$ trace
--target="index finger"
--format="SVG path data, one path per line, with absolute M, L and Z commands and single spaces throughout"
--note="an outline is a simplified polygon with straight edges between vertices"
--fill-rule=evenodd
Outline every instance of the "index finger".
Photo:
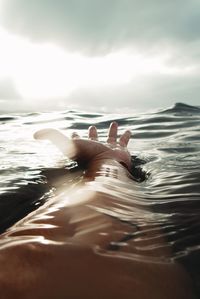
M 98 136 L 97 129 L 95 126 L 90 126 L 88 132 L 88 138 L 92 140 L 98 140 Z

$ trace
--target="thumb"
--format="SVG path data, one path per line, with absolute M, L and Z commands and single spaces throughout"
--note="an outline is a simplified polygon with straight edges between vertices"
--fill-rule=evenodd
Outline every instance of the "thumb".
M 76 148 L 72 140 L 70 139 L 61 132 L 55 129 L 43 129 L 34 133 L 34 138 L 38 140 L 48 140 L 52 142 L 63 154 L 72 159 L 72 158 L 76 156 Z

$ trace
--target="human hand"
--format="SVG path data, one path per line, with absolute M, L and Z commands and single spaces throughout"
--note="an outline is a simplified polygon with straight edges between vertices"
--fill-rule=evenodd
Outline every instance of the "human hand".
M 120 163 L 125 166 L 129 170 L 131 170 L 131 156 L 127 149 L 127 146 L 131 136 L 131 132 L 127 130 L 122 135 L 117 142 L 117 137 L 118 125 L 116 122 L 112 122 L 108 132 L 107 143 L 102 143 L 98 141 L 98 133 L 96 127 L 94 126 L 89 127 L 88 132 L 88 139 L 82 139 L 78 134 L 74 133 L 72 135 L 72 139 L 70 139 L 63 134 L 59 131 L 54 129 L 44 129 L 37 132 L 33 135 L 37 139 L 48 139 L 53 143 L 66 155 L 71 159 L 75 160 L 79 164 L 87 166 L 89 164 L 93 162 L 101 160 L 110 159 L 114 160 Z

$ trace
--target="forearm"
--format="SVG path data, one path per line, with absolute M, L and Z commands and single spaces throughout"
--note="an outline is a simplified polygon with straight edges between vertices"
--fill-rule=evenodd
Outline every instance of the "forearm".
M 189 277 L 177 263 L 159 263 L 148 260 L 130 258 L 138 255 L 136 243 L 132 242 L 120 250 L 117 254 L 108 248 L 112 242 L 120 242 L 125 235 L 133 233 L 133 227 L 114 217 L 107 216 L 92 208 L 91 203 L 94 207 L 101 200 L 104 208 L 111 208 L 113 198 L 98 192 L 90 194 L 91 190 L 87 190 L 87 186 L 83 186 L 78 193 L 74 192 L 71 196 L 72 203 L 76 202 L 80 195 L 85 198 L 80 203 L 70 207 L 68 202 L 69 192 L 54 199 L 55 204 L 40 210 L 39 215 L 33 215 L 28 220 L 28 225 L 16 228 L 16 231 L 7 236 L 7 245 L 0 248 L 1 265 L 0 282 L 0 291 L 2 298 L 12 299 L 14 295 L 16 299 L 35 298 L 41 299 L 46 298 L 94 298 L 97 293 L 103 298 L 124 298 L 129 299 L 133 297 L 142 299 L 153 298 L 175 298 L 180 299 L 193 298 Z M 122 176 L 125 180 L 129 180 L 128 170 L 115 160 L 104 159 L 90 163 L 87 175 L 90 180 L 100 177 L 105 177 L 106 181 L 116 176 Z M 148 228 L 143 225 L 140 229 L 140 235 L 145 239 L 140 241 L 140 247 L 145 248 L 148 235 Z M 160 254 L 164 256 L 169 253 L 156 251 L 156 255 Z M 90 271 L 85 271 L 86 265 L 90 265 Z M 65 206 L 63 199 L 67 200 Z M 20 241 L 16 242 L 18 236 Z

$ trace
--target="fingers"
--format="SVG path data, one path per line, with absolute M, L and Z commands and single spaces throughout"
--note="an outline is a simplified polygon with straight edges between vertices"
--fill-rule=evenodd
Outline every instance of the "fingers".
M 92 140 L 98 140 L 98 136 L 97 129 L 95 126 L 90 126 L 88 130 L 88 138 Z
M 122 133 L 124 134 L 120 137 L 119 142 L 120 146 L 124 147 L 128 147 L 127 146 L 131 136 L 131 132 L 128 130 L 126 131 L 124 132 L 126 133 Z
M 109 128 L 108 135 L 107 143 L 113 144 L 116 143 L 117 138 L 117 134 L 118 124 L 116 122 L 112 122 Z

